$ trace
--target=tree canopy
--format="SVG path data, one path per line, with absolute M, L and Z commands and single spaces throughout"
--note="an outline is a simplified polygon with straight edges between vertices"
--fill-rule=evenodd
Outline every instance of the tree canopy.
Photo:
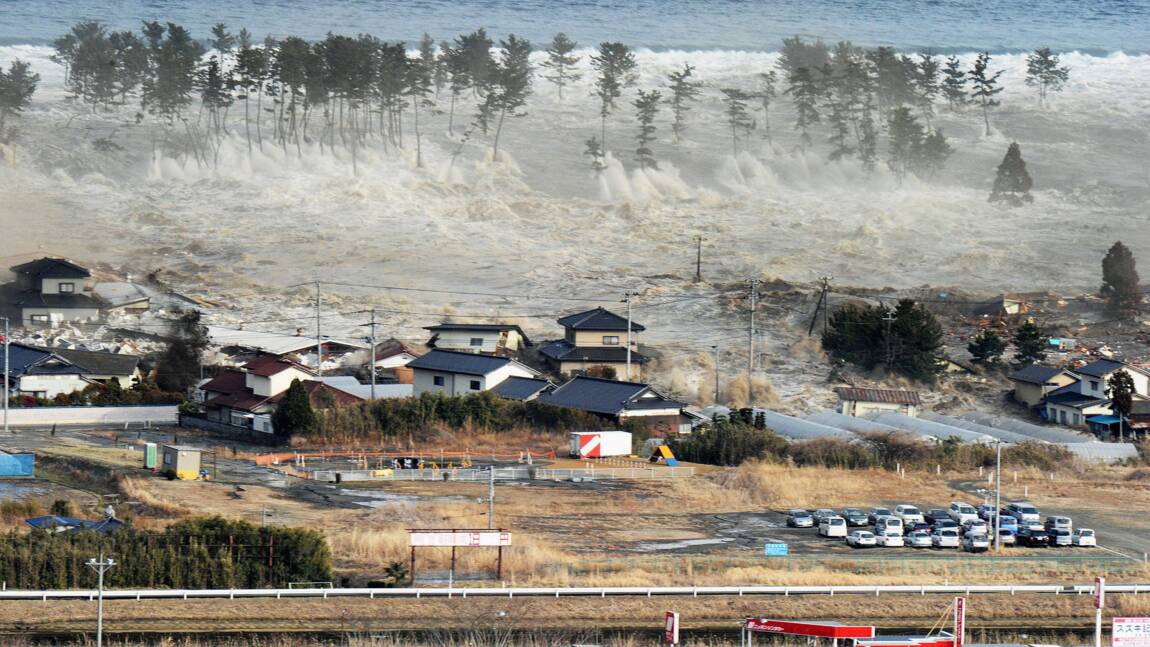
M 903 299 L 892 309 L 885 306 L 859 306 L 849 305 L 838 310 L 830 317 L 829 325 L 822 338 L 823 347 L 831 356 L 869 370 L 882 366 L 889 372 L 900 374 L 913 379 L 929 382 L 933 381 L 943 369 L 939 357 L 942 346 L 942 327 L 935 317 L 921 304 L 909 299 Z
M 1128 315 L 1138 310 L 1143 298 L 1140 286 L 1140 280 L 1136 267 L 1136 261 L 1131 251 L 1119 240 L 1113 244 L 1102 261 L 1103 283 L 1100 290 L 1101 295 L 1107 300 L 1109 310 L 1115 314 Z

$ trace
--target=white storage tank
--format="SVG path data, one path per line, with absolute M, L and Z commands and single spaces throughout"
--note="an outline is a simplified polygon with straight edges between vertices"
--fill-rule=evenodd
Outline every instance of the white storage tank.
M 614 430 L 612 431 L 574 432 L 570 433 L 570 456 L 578 458 L 596 458 L 616 456 L 629 456 L 632 451 L 632 433 Z

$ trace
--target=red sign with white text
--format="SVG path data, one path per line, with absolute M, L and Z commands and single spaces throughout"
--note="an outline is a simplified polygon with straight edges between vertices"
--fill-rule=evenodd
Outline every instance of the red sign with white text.
M 666 611 L 665 617 L 664 644 L 670 646 L 676 645 L 680 642 L 679 637 L 679 616 L 678 612 Z
M 870 638 L 875 636 L 875 628 L 871 626 L 856 626 L 835 624 L 777 620 L 758 618 L 749 618 L 744 621 L 744 626 L 747 630 L 759 633 L 773 633 L 777 634 L 831 638 Z

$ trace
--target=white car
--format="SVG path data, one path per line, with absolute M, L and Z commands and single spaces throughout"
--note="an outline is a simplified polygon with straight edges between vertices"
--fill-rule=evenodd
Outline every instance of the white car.
M 943 528 L 936 530 L 931 537 L 933 548 L 959 548 L 961 541 L 959 530 L 955 528 Z
M 1097 546 L 1094 530 L 1087 528 L 1079 528 L 1073 532 L 1073 545 L 1081 547 L 1093 547 Z
M 875 524 L 874 529 L 875 534 L 882 534 L 888 531 L 896 531 L 900 533 L 904 532 L 904 525 L 902 519 L 894 516 L 880 516 Z
M 901 532 L 893 530 L 888 530 L 881 534 L 878 534 L 876 538 L 876 543 L 878 546 L 889 547 L 903 547 L 905 544 L 904 538 Z
M 1040 512 L 1033 504 L 1023 501 L 1009 503 L 1003 511 L 1007 515 L 1011 516 L 1018 520 L 1021 526 L 1034 528 L 1038 529 L 1043 527 Z
M 872 532 L 863 530 L 857 530 L 849 534 L 846 539 L 847 544 L 855 548 L 868 547 L 872 547 L 876 546 L 876 537 Z
M 925 531 L 914 531 L 907 535 L 905 538 L 906 545 L 915 548 L 931 548 L 933 544 L 931 535 Z
M 894 516 L 902 520 L 904 524 L 915 523 L 921 523 L 925 521 L 923 514 L 916 506 L 908 504 L 898 504 L 894 510 Z
M 987 551 L 989 548 L 989 538 L 986 534 L 979 532 L 971 532 L 966 534 L 962 541 L 962 549 L 968 552 L 974 553 Z
M 972 506 L 966 503 L 957 501 L 949 503 L 948 516 L 957 523 L 961 525 L 968 521 L 974 521 L 979 520 L 979 516 L 977 510 Z
M 823 518 L 819 525 L 818 532 L 820 536 L 829 537 L 847 537 L 847 521 L 842 517 L 837 515 Z
M 999 533 L 999 541 L 1002 546 L 1015 546 L 1017 540 L 1015 534 L 1012 530 L 1005 528 L 1000 528 Z

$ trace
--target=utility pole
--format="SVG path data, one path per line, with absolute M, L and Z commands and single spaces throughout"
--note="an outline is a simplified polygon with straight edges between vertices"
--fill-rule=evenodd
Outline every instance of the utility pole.
M 816 307 L 812 316 L 808 331 L 808 336 L 812 335 L 821 310 L 823 317 L 823 331 L 826 332 L 828 325 L 828 301 L 829 283 L 832 277 L 823 277 L 819 279 L 822 285 L 819 298 L 816 303 Z
M 886 324 L 885 347 L 885 368 L 889 371 L 893 363 L 891 336 L 892 325 L 896 318 L 893 311 L 887 311 L 884 315 L 882 319 Z
M 10 323 L 8 317 L 3 317 L 4 325 L 3 343 L 4 355 L 4 363 L 3 370 L 4 374 L 3 393 L 3 432 L 6 436 L 9 432 L 9 411 L 10 369 Z
M 104 574 L 117 564 L 113 559 L 105 559 L 102 551 L 101 551 L 99 560 L 93 559 L 89 559 L 85 564 L 98 573 L 98 598 L 97 621 L 97 638 L 96 647 L 102 647 L 103 602 L 104 596 Z
M 376 356 L 376 320 L 375 318 L 376 312 L 374 308 L 370 311 L 371 315 L 371 320 L 369 324 L 370 328 L 370 360 L 369 365 L 371 389 L 370 390 L 370 397 L 373 402 L 376 398 L 376 370 L 375 366 Z
M 492 464 L 489 475 L 488 502 L 488 530 L 494 529 L 495 495 L 495 465 Z
M 819 278 L 823 285 L 822 307 L 823 309 L 823 333 L 825 335 L 829 326 L 829 285 L 833 277 L 825 276 Z
M 624 300 L 627 306 L 627 321 L 626 344 L 626 381 L 632 381 L 631 362 L 632 338 L 632 297 L 636 293 L 629 292 L 625 292 L 624 296 Z
M 1001 527 L 1000 523 L 1001 509 L 1001 469 L 1002 443 L 1000 440 L 996 445 L 995 495 L 994 531 L 995 543 L 995 552 L 1001 552 L 1001 540 L 1000 533 Z
M 323 372 L 322 361 L 323 354 L 322 349 L 321 324 L 321 305 L 320 282 L 315 280 L 316 300 L 316 340 L 317 362 L 316 370 L 317 372 L 317 377 L 322 377 Z
M 759 278 L 752 278 L 750 281 L 750 298 L 749 302 L 750 306 L 749 329 L 748 361 L 747 370 L 748 404 L 751 404 L 750 399 L 753 388 L 752 376 L 754 367 L 754 349 L 755 327 L 755 314 L 757 291 L 757 287 L 759 283 Z
M 697 247 L 696 270 L 695 281 L 696 283 L 701 282 L 701 246 L 703 238 L 700 234 L 697 238 Z
M 719 403 L 720 374 L 719 361 L 719 349 L 717 345 L 713 345 L 712 349 L 714 357 L 714 403 L 717 407 Z

